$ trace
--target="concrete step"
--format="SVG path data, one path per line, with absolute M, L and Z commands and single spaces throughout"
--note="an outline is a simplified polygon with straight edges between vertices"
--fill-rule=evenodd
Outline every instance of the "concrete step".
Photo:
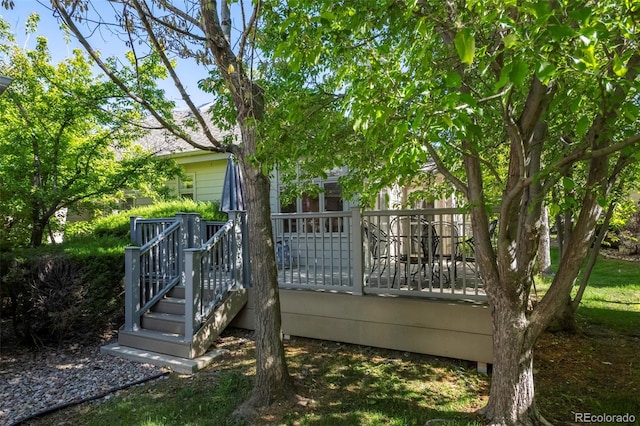
M 181 357 L 125 346 L 116 343 L 101 347 L 101 353 L 107 354 L 137 362 L 151 364 L 156 366 L 169 368 L 176 372 L 183 374 L 192 374 L 212 363 L 217 358 L 229 352 L 227 349 L 218 349 L 214 348 L 203 355 L 193 359 L 188 359 Z
M 164 313 L 176 315 L 180 315 L 184 316 L 185 312 L 185 298 L 165 297 L 158 302 L 154 307 L 153 305 L 152 311 L 158 313 Z
M 143 315 L 141 319 L 141 327 L 144 329 L 180 335 L 184 335 L 185 329 L 185 319 L 184 315 L 178 315 L 167 313 L 150 312 Z

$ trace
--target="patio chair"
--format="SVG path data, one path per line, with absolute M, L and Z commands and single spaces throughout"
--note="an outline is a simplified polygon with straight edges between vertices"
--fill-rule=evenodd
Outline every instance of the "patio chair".
M 475 251 L 475 242 L 473 234 L 472 236 L 456 243 L 455 256 L 457 261 L 476 262 Z M 499 220 L 495 219 L 490 222 L 489 227 L 489 236 L 491 240 L 493 240 L 497 226 Z
M 438 251 L 441 239 L 434 224 L 420 218 L 418 225 L 410 225 L 410 229 L 409 235 L 405 236 L 407 244 L 407 252 L 399 255 L 397 260 L 400 265 L 404 267 L 404 275 L 408 282 L 410 267 L 413 265 L 419 265 L 418 269 L 410 274 L 412 278 L 419 273 L 423 273 L 427 279 L 427 266 L 429 266 L 430 277 L 433 282 L 440 276 L 440 270 L 442 258 Z M 398 267 L 394 274 L 394 283 L 396 278 Z M 445 274 L 445 279 L 448 280 L 448 275 Z
M 367 239 L 368 250 L 371 261 L 371 267 L 365 282 L 368 282 L 375 270 L 379 270 L 378 276 L 381 276 L 389 265 L 390 259 L 389 251 L 391 241 L 388 234 L 386 233 L 373 223 L 369 221 L 363 221 L 363 232 Z
M 463 274 L 467 277 L 467 271 L 471 270 L 472 276 L 477 278 L 479 273 L 477 269 L 475 250 L 475 242 L 473 235 L 456 243 L 454 254 L 455 259 L 452 263 L 453 267 L 453 280 L 454 284 L 461 275 L 459 269 L 462 269 Z M 490 222 L 489 227 L 489 235 L 491 240 L 493 241 L 498 223 L 497 219 Z

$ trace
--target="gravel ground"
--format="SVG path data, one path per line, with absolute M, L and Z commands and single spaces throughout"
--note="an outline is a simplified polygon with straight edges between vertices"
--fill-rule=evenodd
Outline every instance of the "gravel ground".
M 58 406 L 104 395 L 110 391 L 163 373 L 163 369 L 147 364 L 141 364 L 108 355 L 100 354 L 100 348 L 105 343 L 95 346 L 70 345 L 59 349 L 44 348 L 34 352 L 26 350 L 8 351 L 0 347 L 0 425 L 11 425 L 42 411 Z

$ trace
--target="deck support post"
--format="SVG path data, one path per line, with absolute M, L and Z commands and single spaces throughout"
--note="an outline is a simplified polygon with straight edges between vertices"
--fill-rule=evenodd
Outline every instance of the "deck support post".
M 351 239 L 353 262 L 353 295 L 363 295 L 363 283 L 364 279 L 363 272 L 363 264 L 364 260 L 363 253 L 362 226 L 362 215 L 359 207 L 354 207 L 350 210 L 352 214 L 351 219 Z
M 140 247 L 125 247 L 125 331 L 137 331 L 140 327 L 141 310 L 140 299 L 141 284 L 140 277 Z

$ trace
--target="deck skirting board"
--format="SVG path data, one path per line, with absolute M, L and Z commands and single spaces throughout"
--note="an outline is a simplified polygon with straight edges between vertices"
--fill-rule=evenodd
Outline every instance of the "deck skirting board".
M 283 334 L 370 346 L 487 363 L 492 363 L 493 351 L 490 311 L 485 304 L 430 300 L 416 298 L 386 297 L 372 295 L 362 296 L 309 291 L 280 290 Z M 249 302 L 230 325 L 237 327 L 254 330 L 252 295 L 250 290 Z

